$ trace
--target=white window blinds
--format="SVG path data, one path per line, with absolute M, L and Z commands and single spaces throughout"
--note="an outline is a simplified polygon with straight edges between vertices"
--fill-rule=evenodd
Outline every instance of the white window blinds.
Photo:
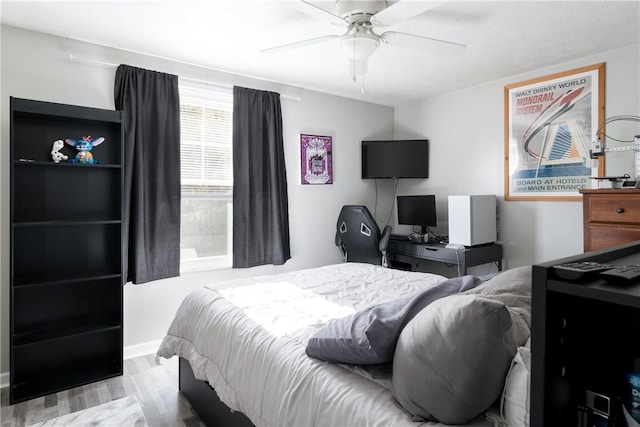
M 181 108 L 181 176 L 183 188 L 196 186 L 217 187 L 230 187 L 232 183 L 231 154 L 231 112 L 219 110 L 204 106 L 184 105 Z

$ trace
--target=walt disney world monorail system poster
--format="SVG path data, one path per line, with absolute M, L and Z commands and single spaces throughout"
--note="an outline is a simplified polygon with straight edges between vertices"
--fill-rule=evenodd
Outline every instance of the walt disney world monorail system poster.
M 590 156 L 591 142 L 596 136 L 599 124 L 604 121 L 604 63 L 594 65 L 505 86 L 504 92 L 505 112 L 505 200 L 580 200 L 579 189 L 597 188 L 597 180 L 589 178 L 604 175 L 604 161 L 592 160 Z

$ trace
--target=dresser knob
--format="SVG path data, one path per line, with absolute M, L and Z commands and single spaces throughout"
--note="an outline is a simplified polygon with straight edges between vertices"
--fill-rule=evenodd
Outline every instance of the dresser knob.
M 616 212 L 620 214 L 625 212 L 625 209 L 623 208 L 618 208 L 617 207 Z

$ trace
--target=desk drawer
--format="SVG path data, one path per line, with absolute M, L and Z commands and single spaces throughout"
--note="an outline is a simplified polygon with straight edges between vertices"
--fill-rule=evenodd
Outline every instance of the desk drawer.
M 415 244 L 404 241 L 403 242 L 395 241 L 390 240 L 388 246 L 388 252 L 400 255 L 421 258 L 423 253 L 423 245 L 419 244 Z
M 459 253 L 452 249 L 427 247 L 423 247 L 422 258 L 430 260 L 435 261 L 453 264 L 459 264 L 463 262 L 465 258 L 465 254 L 466 250 L 459 251 Z
M 606 196 L 590 197 L 589 202 L 591 215 L 590 220 L 592 222 L 638 223 L 640 223 L 640 197 L 628 197 L 622 198 L 619 196 L 612 195 Z
M 457 250 L 445 248 L 444 245 L 416 244 L 407 242 L 389 241 L 387 252 L 390 254 L 400 255 L 428 260 L 457 264 L 461 263 L 464 259 L 465 255 L 468 251 L 468 249 L 457 252 Z

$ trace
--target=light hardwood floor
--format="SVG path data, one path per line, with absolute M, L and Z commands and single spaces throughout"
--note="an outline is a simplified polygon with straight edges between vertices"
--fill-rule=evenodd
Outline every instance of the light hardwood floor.
M 19 403 L 14 405 L 9 405 L 9 388 L 3 388 L 0 393 L 1 405 L 1 427 L 20 427 L 43 421 L 102 404 L 129 396 L 135 396 L 143 412 L 149 427 L 204 427 L 203 423 L 193 411 L 187 400 L 178 390 L 178 358 L 160 359 L 160 365 L 156 364 L 154 354 L 130 359 L 124 361 L 124 375 L 84 386 Z

